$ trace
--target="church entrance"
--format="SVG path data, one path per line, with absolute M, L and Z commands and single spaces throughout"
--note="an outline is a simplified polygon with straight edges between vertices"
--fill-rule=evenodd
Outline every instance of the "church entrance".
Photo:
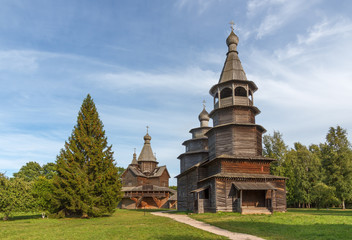
M 242 202 L 242 206 L 245 207 L 266 207 L 265 205 L 265 201 L 266 191 L 264 190 L 243 190 L 242 197 L 243 197 Z

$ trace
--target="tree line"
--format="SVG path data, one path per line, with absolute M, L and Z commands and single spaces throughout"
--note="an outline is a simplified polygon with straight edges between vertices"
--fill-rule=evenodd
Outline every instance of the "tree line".
M 77 118 L 77 123 L 74 127 L 71 135 L 65 143 L 64 147 L 58 155 L 55 163 L 49 163 L 42 166 L 35 162 L 30 162 L 23 166 L 18 173 L 15 173 L 13 178 L 8 178 L 2 172 L 0 175 L 0 211 L 4 216 L 4 220 L 8 219 L 12 212 L 17 211 L 41 211 L 43 217 L 49 214 L 54 217 L 95 217 L 113 213 L 121 197 L 121 184 L 120 177 L 122 169 L 117 167 L 113 157 L 112 146 L 108 145 L 103 126 L 92 98 L 89 94 L 83 102 Z
M 74 127 L 71 135 L 58 155 L 55 163 L 49 163 L 42 166 L 35 162 L 29 162 L 10 178 L 0 172 L 0 211 L 4 216 L 4 220 L 8 219 L 13 211 L 41 211 L 43 217 L 49 214 L 54 217 L 81 217 L 85 218 L 105 215 L 113 212 L 122 196 L 120 176 L 125 169 L 116 166 L 113 156 L 112 146 L 108 145 L 103 126 L 92 98 L 88 95 L 83 102 L 77 118 L 77 123 Z M 313 144 L 307 147 L 298 142 L 294 143 L 294 147 L 290 148 L 286 145 L 280 132 L 274 131 L 273 135 L 264 135 L 263 140 L 263 155 L 278 160 L 271 163 L 271 174 L 287 177 L 287 203 L 289 207 L 320 207 L 341 206 L 343 209 L 352 205 L 352 152 L 351 145 L 348 140 L 346 130 L 337 125 L 336 129 L 332 127 L 328 131 L 325 143 Z
M 306 146 L 298 142 L 294 143 L 294 147 L 290 148 L 286 145 L 280 132 L 274 131 L 273 135 L 265 135 L 263 138 L 263 155 L 278 160 L 271 164 L 271 174 L 287 177 L 286 185 L 287 195 L 287 203 L 288 207 L 298 207 L 309 208 L 314 207 L 321 208 L 338 206 L 345 210 L 346 206 L 352 207 L 352 152 L 351 145 L 347 137 L 347 131 L 339 126 L 335 127 L 330 127 L 324 143 L 317 144 L 313 144 Z

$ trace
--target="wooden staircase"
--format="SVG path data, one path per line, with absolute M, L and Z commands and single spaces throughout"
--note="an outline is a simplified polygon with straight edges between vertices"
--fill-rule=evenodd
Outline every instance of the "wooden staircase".
M 242 211 L 241 214 L 272 214 L 272 213 L 268 208 L 264 207 L 242 207 Z

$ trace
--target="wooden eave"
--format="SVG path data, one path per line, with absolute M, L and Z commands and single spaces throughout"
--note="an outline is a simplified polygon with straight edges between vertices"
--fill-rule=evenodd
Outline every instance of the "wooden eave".
M 157 164 L 160 163 L 154 160 L 139 160 L 138 163 L 143 162 L 152 162 Z
M 229 108 L 245 108 L 253 110 L 255 116 L 256 116 L 262 112 L 255 106 L 239 105 L 229 105 L 231 106 L 221 107 L 217 108 L 212 110 L 209 114 L 209 116 L 211 119 L 216 111 L 217 113 L 217 111 Z
M 214 131 L 214 129 L 227 127 L 230 126 L 240 126 L 251 127 L 255 127 L 260 130 L 261 130 L 263 134 L 264 133 L 266 132 L 266 129 L 260 125 L 256 124 L 248 123 L 226 123 L 228 124 L 223 124 L 215 126 L 209 130 L 206 134 L 207 136 L 210 132 Z
M 277 190 L 277 188 L 270 183 L 268 182 L 245 182 L 241 181 L 243 182 L 233 182 L 232 185 L 238 190 Z
M 201 137 L 199 138 L 195 138 L 189 139 L 183 142 L 182 145 L 186 145 L 186 143 L 194 141 L 204 140 L 208 140 L 208 137 Z
M 204 166 L 212 162 L 216 161 L 225 160 L 242 161 L 257 161 L 261 162 L 266 161 L 268 162 L 277 161 L 277 160 L 273 158 L 269 158 L 261 156 L 254 156 L 250 157 L 246 156 L 236 156 L 224 155 L 224 154 L 208 161 L 206 161 L 202 162 L 202 166 Z
M 177 158 L 180 159 L 182 156 L 187 155 L 192 155 L 202 153 L 207 153 L 210 151 L 206 150 L 199 150 L 195 151 L 191 151 L 180 154 Z
M 284 177 L 267 174 L 257 174 L 239 173 L 218 173 L 200 180 L 197 182 L 201 182 L 214 178 L 225 178 L 237 180 L 241 181 L 250 179 L 254 180 L 253 179 L 268 181 L 273 180 L 285 180 L 288 178 Z
M 209 91 L 210 95 L 212 95 L 213 96 L 216 91 L 215 92 L 213 91 L 218 89 L 217 88 L 228 85 L 230 85 L 230 83 L 237 83 L 248 84 L 250 87 L 253 93 L 258 90 L 258 88 L 256 84 L 252 81 L 246 80 L 232 79 L 234 80 L 231 80 L 224 82 L 213 85 Z
M 171 189 L 167 187 L 163 187 L 154 185 L 151 186 L 154 186 L 150 189 L 143 189 L 143 188 L 142 184 L 141 186 L 131 187 L 122 187 L 121 190 L 123 192 L 168 192 L 175 193 L 175 190 Z
M 177 178 L 178 178 L 187 174 L 192 171 L 196 169 L 203 163 L 209 160 L 205 160 L 205 161 L 198 163 L 192 166 L 178 175 L 174 177 Z
M 191 133 L 195 130 L 204 129 L 209 129 L 213 127 L 196 127 L 198 128 L 193 128 L 188 132 Z
M 191 191 L 190 193 L 198 193 L 207 189 L 210 188 L 210 185 L 209 185 L 202 187 Z

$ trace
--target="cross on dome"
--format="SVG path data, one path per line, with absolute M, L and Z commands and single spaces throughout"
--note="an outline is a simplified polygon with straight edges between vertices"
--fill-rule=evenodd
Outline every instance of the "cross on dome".
M 206 105 L 206 101 L 204 99 L 202 102 L 203 104 L 204 109 L 206 107 L 205 103 Z
M 231 25 L 231 29 L 233 32 L 235 24 L 233 20 L 229 23 Z

